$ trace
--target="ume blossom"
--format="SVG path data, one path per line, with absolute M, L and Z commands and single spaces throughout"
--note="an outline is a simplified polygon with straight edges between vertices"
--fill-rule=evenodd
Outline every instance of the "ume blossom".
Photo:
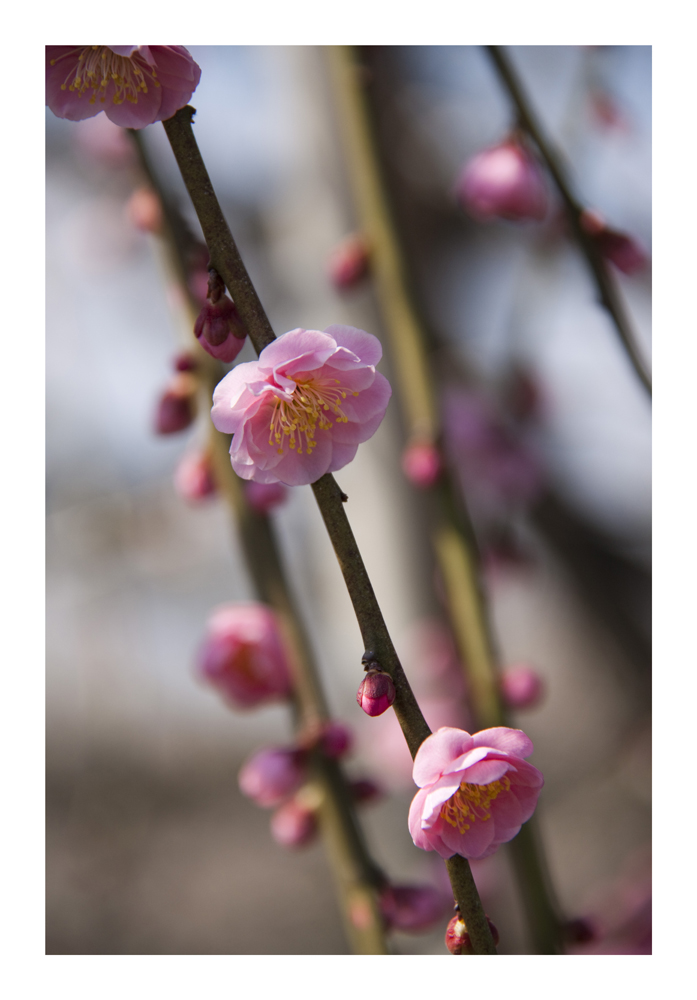
M 523 759 L 533 752 L 533 744 L 522 731 L 503 727 L 491 728 L 471 735 L 464 730 L 444 727 L 425 739 L 414 758 L 413 779 L 420 789 L 412 801 L 409 813 L 409 829 L 416 846 L 428 851 L 436 850 L 444 859 L 458 854 L 466 858 L 484 858 L 494 853 L 501 844 L 511 840 L 533 813 L 544 781 L 541 772 Z
M 103 111 L 112 122 L 122 127 L 141 128 L 156 121 L 166 120 L 187 104 L 200 79 L 201 69 L 183 46 L 66 46 L 46 46 L 46 103 L 56 116 L 74 121 L 90 118 Z
M 376 337 L 353 327 L 334 325 L 324 331 L 296 329 L 282 335 L 264 349 L 256 361 L 237 365 L 215 388 L 211 420 L 219 431 L 233 435 L 230 451 L 232 467 L 242 479 L 263 483 L 279 482 L 292 486 L 311 484 L 327 473 L 341 469 L 354 458 L 359 444 L 368 440 L 381 424 L 392 391 L 387 381 L 375 368 L 383 353 Z

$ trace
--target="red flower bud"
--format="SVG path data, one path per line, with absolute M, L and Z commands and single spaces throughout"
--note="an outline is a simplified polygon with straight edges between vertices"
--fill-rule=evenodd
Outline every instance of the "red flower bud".
M 356 698 L 357 702 L 366 714 L 373 717 L 383 714 L 394 702 L 396 694 L 394 683 L 388 673 L 370 668 L 367 672 L 358 689 Z
M 340 291 L 354 286 L 367 274 L 369 263 L 369 253 L 368 246 L 364 238 L 358 234 L 351 234 L 344 239 L 331 254 L 328 265 L 329 276 L 334 286 Z
M 317 832 L 317 823 L 315 810 L 302 802 L 302 795 L 285 803 L 274 812 L 270 824 L 272 836 L 282 846 L 293 848 L 304 846 L 313 840 Z
M 446 930 L 445 939 L 445 943 L 448 950 L 455 955 L 473 955 L 474 953 L 466 926 L 459 912 L 450 920 Z M 487 915 L 487 920 L 495 945 L 499 944 L 499 935 L 495 926 Z
M 582 228 L 595 242 L 602 256 L 609 261 L 622 272 L 628 275 L 636 273 L 646 268 L 649 262 L 649 256 L 636 240 L 626 234 L 608 227 L 602 215 L 595 210 L 587 209 L 581 213 L 579 221 Z
M 129 220 L 138 229 L 144 232 L 159 233 L 162 225 L 162 208 L 159 198 L 151 188 L 142 187 L 135 190 L 128 201 L 126 209 Z
M 433 444 L 426 442 L 415 442 L 407 446 L 402 456 L 402 470 L 409 481 L 418 489 L 427 489 L 433 486 L 441 476 L 443 465 L 439 451 Z
M 159 401 L 155 421 L 155 428 L 157 433 L 162 435 L 179 432 L 187 427 L 192 423 L 195 416 L 195 401 L 196 381 L 189 373 L 178 373 L 169 384 Z
M 242 792 L 262 807 L 276 807 L 299 789 L 305 779 L 304 755 L 295 748 L 276 747 L 264 749 L 252 755 L 243 766 L 239 775 L 239 787 Z
M 349 787 L 350 791 L 356 804 L 366 804 L 377 801 L 383 797 L 383 791 L 376 783 L 369 779 L 357 779 L 349 782 Z
M 525 664 L 519 664 L 505 670 L 500 681 L 500 688 L 503 699 L 507 706 L 514 709 L 523 709 L 536 707 L 542 700 L 544 693 L 544 682 L 538 673 L 531 667 Z
M 482 151 L 466 164 L 456 183 L 456 197 L 474 218 L 484 220 L 495 216 L 517 221 L 529 219 L 542 220 L 547 212 L 548 198 L 545 178 L 537 158 L 514 136 L 498 145 Z
M 216 359 L 227 363 L 235 359 L 243 347 L 246 331 L 235 305 L 224 293 L 224 283 L 215 270 L 211 269 L 209 273 L 207 298 L 195 322 L 194 332 L 201 346 Z
M 196 451 L 184 455 L 179 462 L 174 474 L 174 485 L 177 492 L 182 498 L 191 503 L 196 503 L 209 497 L 216 493 L 216 486 L 212 470 L 210 456 L 205 452 Z

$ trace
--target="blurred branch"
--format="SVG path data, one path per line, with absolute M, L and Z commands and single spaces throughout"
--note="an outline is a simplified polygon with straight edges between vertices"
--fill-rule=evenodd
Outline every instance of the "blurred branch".
M 428 354 L 427 336 L 411 294 L 407 270 L 388 205 L 388 197 L 379 162 L 378 143 L 363 83 L 366 75 L 348 46 L 330 49 L 331 65 L 340 120 L 343 127 L 351 180 L 361 222 L 371 250 L 371 266 L 394 360 L 408 437 L 414 441 L 423 440 L 425 430 L 432 445 L 440 438 L 440 428 L 434 401 L 437 392 Z M 452 628 L 468 683 L 470 702 L 479 727 L 484 728 L 509 724 L 499 695 L 497 662 L 492 633 L 480 580 L 478 547 L 463 499 L 446 471 L 432 491 L 436 495 L 432 544 L 445 586 Z M 559 952 L 559 926 L 540 855 L 528 823 L 518 833 L 519 846 L 513 854 L 536 947 L 542 954 Z
M 273 529 L 268 517 L 253 510 L 247 502 L 241 481 L 232 470 L 229 457 L 230 436 L 219 433 L 209 420 L 210 450 L 216 484 L 234 513 L 247 568 L 259 599 L 274 608 L 279 618 L 293 673 L 296 726 L 300 733 L 328 719 L 328 709 L 307 635 L 293 601 Z M 340 765 L 319 752 L 313 752 L 313 768 L 322 792 L 319 808 L 320 823 L 339 889 L 345 926 L 354 951 L 363 954 L 387 954 L 387 949 L 382 918 L 377 904 L 377 893 L 385 877 L 370 856 L 356 814 L 352 796 Z M 197 356 L 202 409 L 210 406 L 213 390 L 225 373 L 225 369 L 199 346 L 192 333 L 198 306 L 189 289 L 186 261 L 192 235 L 152 167 L 140 131 L 132 131 L 141 166 L 148 180 L 160 199 L 163 210 L 163 236 L 170 266 L 187 297 L 192 346 Z M 369 918 L 358 927 L 350 917 L 358 905 Z
M 412 756 L 430 732 L 399 661 L 343 507 L 344 496 L 333 477 L 329 473 L 313 484 L 312 488 L 337 556 L 354 608 L 365 647 L 392 677 L 396 691 L 394 709 Z M 252 285 L 216 198 L 191 127 L 193 109 L 188 105 L 163 124 L 201 225 L 209 250 L 211 262 L 227 285 L 258 353 L 275 338 L 262 305 Z M 466 859 L 457 856 L 449 868 L 454 895 L 461 908 L 476 953 L 496 954 L 490 930 Z
M 652 392 L 651 378 L 639 351 L 636 340 L 614 281 L 604 260 L 595 242 L 583 228 L 580 221 L 584 209 L 572 191 L 558 155 L 543 133 L 526 95 L 509 59 L 501 47 L 491 45 L 486 48 L 511 99 L 516 107 L 519 123 L 534 141 L 556 184 L 565 205 L 575 240 L 585 257 L 597 287 L 600 301 L 611 316 L 623 346 L 639 378 L 650 396 Z

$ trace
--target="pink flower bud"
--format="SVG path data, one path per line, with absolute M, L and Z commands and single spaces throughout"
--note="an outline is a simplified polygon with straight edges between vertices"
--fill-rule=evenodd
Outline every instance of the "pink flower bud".
M 428 489 L 434 485 L 440 477 L 443 467 L 439 451 L 433 444 L 426 442 L 415 442 L 407 446 L 403 453 L 401 462 L 403 471 L 408 480 L 418 489 Z
M 243 484 L 247 501 L 254 511 L 265 514 L 284 503 L 288 497 L 288 488 L 279 482 L 267 484 L 259 483 L 252 481 L 248 481 Z
M 325 756 L 335 759 L 339 758 L 349 753 L 353 745 L 353 735 L 351 729 L 347 726 L 340 722 L 333 721 L 326 724 L 320 738 L 319 745 Z
M 514 709 L 523 709 L 536 707 L 541 702 L 544 692 L 544 684 L 539 674 L 531 667 L 525 664 L 519 664 L 505 670 L 500 681 L 501 694 L 507 706 Z
M 216 486 L 212 470 L 210 456 L 205 452 L 196 451 L 183 455 L 174 473 L 174 485 L 177 492 L 184 500 L 193 503 L 200 502 L 216 493 Z
M 317 832 L 317 822 L 314 810 L 304 806 L 296 799 L 291 799 L 275 811 L 270 822 L 271 833 L 275 841 L 285 847 L 295 848 L 304 846 L 313 840 Z
M 384 792 L 376 783 L 369 779 L 357 779 L 349 782 L 349 788 L 355 803 L 360 805 L 367 804 L 378 801 L 384 797 Z
M 462 205 L 477 219 L 484 220 L 494 217 L 500 217 L 515 221 L 529 219 L 542 220 L 547 212 L 548 199 L 545 179 L 537 160 L 515 137 L 504 142 L 481 152 L 466 164 L 456 183 L 455 193 Z
M 366 241 L 360 234 L 350 234 L 333 250 L 328 263 L 328 271 L 330 279 L 337 290 L 343 290 L 353 287 L 367 274 L 369 265 L 369 249 Z
M 274 613 L 262 604 L 251 603 L 231 604 L 218 607 L 208 620 L 206 637 L 198 656 L 198 670 L 203 678 L 217 688 L 222 695 L 236 707 L 245 708 L 288 697 L 291 690 L 291 675 Z
M 402 886 L 385 886 L 380 895 L 380 908 L 387 927 L 394 930 L 416 933 L 427 930 L 442 918 L 445 910 L 445 901 L 443 895 L 433 886 L 404 885 Z
M 296 792 L 305 779 L 304 755 L 295 748 L 282 748 L 278 747 L 261 750 L 248 759 L 239 773 L 239 786 L 242 792 L 262 807 L 272 807 L 277 806 Z
M 224 283 L 215 270 L 209 269 L 208 296 L 195 322 L 194 332 L 200 344 L 211 356 L 226 363 L 234 360 L 243 347 L 246 336 L 246 331 L 235 305 L 225 294 Z
M 182 372 L 188 372 L 196 370 L 197 364 L 195 357 L 190 351 L 183 351 L 175 356 L 172 363 L 175 371 Z
M 614 230 L 607 226 L 601 214 L 594 210 L 585 210 L 581 215 L 579 221 L 582 227 L 594 240 L 602 256 L 609 261 L 622 272 L 629 275 L 645 270 L 649 262 L 649 257 L 637 241 L 622 232 Z
M 374 717 L 383 714 L 394 702 L 396 694 L 394 683 L 388 673 L 370 668 L 361 682 L 358 689 L 356 699 L 359 705 L 367 715 Z
M 127 202 L 126 210 L 129 220 L 135 227 L 143 232 L 159 233 L 162 225 L 162 207 L 158 197 L 151 188 L 142 187 L 135 190 Z
M 192 423 L 195 416 L 195 403 L 196 381 L 189 373 L 178 373 L 171 381 L 159 401 L 155 419 L 155 428 L 157 433 L 163 435 L 179 432 L 187 427 Z
M 474 951 L 472 948 L 469 935 L 459 911 L 450 921 L 446 930 L 445 939 L 445 943 L 448 950 L 455 955 L 473 955 Z M 487 920 L 495 945 L 499 944 L 499 935 L 495 926 L 487 915 Z

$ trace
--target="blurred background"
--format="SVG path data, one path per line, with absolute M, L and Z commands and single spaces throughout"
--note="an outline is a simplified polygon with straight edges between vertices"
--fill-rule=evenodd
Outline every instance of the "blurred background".
M 321 843 L 288 853 L 270 837 L 267 814 L 240 795 L 236 777 L 243 759 L 262 745 L 291 740 L 291 720 L 284 706 L 234 713 L 194 677 L 194 661 L 211 607 L 253 596 L 229 512 L 216 498 L 192 508 L 175 493 L 172 473 L 189 445 L 204 438 L 205 415 L 193 429 L 165 437 L 154 434 L 155 406 L 188 335 L 154 240 L 134 227 L 126 205 L 141 180 L 128 138 L 101 116 L 75 124 L 47 112 L 47 953 L 271 953 L 338 954 L 348 950 Z M 466 160 L 504 138 L 513 121 L 510 104 L 482 48 L 376 47 L 364 51 L 383 163 L 417 298 L 432 337 L 437 371 L 461 371 L 470 398 L 486 399 L 536 462 L 536 489 L 477 519 L 477 481 L 471 499 L 484 560 L 485 583 L 503 664 L 530 663 L 544 679 L 546 697 L 514 719 L 531 737 L 546 784 L 537 811 L 552 881 L 566 917 L 588 916 L 606 927 L 606 940 L 585 950 L 642 950 L 650 915 L 650 697 L 651 409 L 554 204 L 541 223 L 475 222 L 456 201 L 454 184 Z M 195 96 L 195 134 L 220 201 L 275 332 L 347 322 L 385 339 L 370 280 L 340 293 L 328 277 L 328 260 L 337 243 L 357 226 L 324 50 L 310 47 L 189 47 L 203 74 Z M 562 153 L 579 198 L 651 253 L 651 49 L 644 47 L 543 47 L 508 50 L 543 124 Z M 273 516 L 335 716 L 356 729 L 357 748 L 347 766 L 351 776 L 372 776 L 389 794 L 360 813 L 372 853 L 394 881 L 443 883 L 443 862 L 413 847 L 405 819 L 413 792 L 408 754 L 390 716 L 365 718 L 354 701 L 363 649 L 344 585 L 310 490 L 296 487 Z M 450 722 L 427 666 L 443 629 L 437 584 L 421 523 L 422 505 L 400 470 L 404 433 L 394 398 L 381 428 L 336 479 L 350 498 L 347 510 L 390 631 L 431 728 Z M 502 953 L 525 953 L 529 946 L 507 855 L 503 850 L 474 869 L 487 912 L 500 930 Z M 613 271 L 644 357 L 650 359 L 650 266 L 629 276 Z M 160 123 L 145 129 L 147 148 L 195 231 L 199 231 Z M 442 954 L 445 920 L 429 934 L 392 937 L 395 953 Z M 255 357 L 248 343 L 238 360 Z M 390 378 L 388 351 L 380 369 Z

